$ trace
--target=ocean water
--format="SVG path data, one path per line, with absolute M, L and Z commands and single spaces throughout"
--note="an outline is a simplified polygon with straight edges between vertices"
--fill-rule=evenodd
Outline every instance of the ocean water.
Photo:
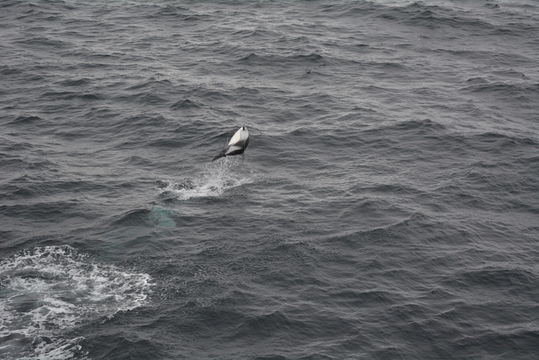
M 531 0 L 429 0 L 416 2 L 392 0 L 284 1 L 1 0 L 0 5 L 0 359 L 228 359 L 232 360 L 449 359 L 539 359 L 539 2 Z M 210 162 L 240 125 L 248 126 L 251 138 L 244 160 L 237 156 Z

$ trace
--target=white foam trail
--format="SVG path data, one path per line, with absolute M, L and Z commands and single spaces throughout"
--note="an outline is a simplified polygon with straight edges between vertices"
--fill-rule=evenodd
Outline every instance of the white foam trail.
M 201 175 L 182 183 L 168 182 L 166 186 L 162 189 L 162 193 L 166 192 L 174 194 L 181 200 L 186 200 L 191 198 L 204 197 L 217 197 L 222 195 L 226 191 L 236 187 L 254 182 L 255 178 L 249 170 L 241 164 L 241 159 L 225 158 L 224 159 L 213 162 L 206 165 Z
M 120 311 L 127 311 L 143 305 L 147 300 L 151 287 L 151 278 L 148 274 L 129 272 L 114 266 L 94 263 L 70 246 L 49 246 L 28 250 L 0 262 L 0 337 L 16 338 L 0 348 L 0 359 L 82 359 L 86 356 L 80 344 L 81 337 L 70 339 L 66 334 L 76 326 L 92 319 L 109 318 Z

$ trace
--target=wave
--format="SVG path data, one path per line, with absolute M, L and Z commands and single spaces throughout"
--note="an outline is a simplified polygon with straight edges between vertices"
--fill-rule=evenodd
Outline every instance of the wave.
M 158 113 L 143 113 L 129 116 L 120 117 L 114 121 L 116 122 L 110 124 L 120 133 L 135 133 L 139 132 L 142 128 L 166 128 L 170 124 L 171 120 Z
M 150 209 L 136 209 L 128 211 L 121 215 L 116 217 L 116 218 L 111 225 L 116 226 L 143 226 L 152 227 L 156 226 L 165 227 L 174 227 L 176 224 L 172 216 L 173 214 L 171 210 L 170 210 L 156 206 Z
M 329 16 L 338 17 L 372 17 L 386 21 L 395 22 L 409 26 L 423 27 L 434 30 L 448 28 L 455 31 L 466 31 L 478 35 L 502 35 L 521 36 L 522 32 L 531 32 L 536 31 L 537 27 L 529 17 L 517 17 L 518 21 L 503 23 L 497 23 L 491 13 L 465 11 L 464 9 L 450 8 L 446 6 L 430 4 L 420 1 L 413 2 L 403 5 L 385 5 L 368 1 L 360 1 L 353 4 L 340 4 L 324 5 L 321 10 Z M 500 8 L 497 3 L 486 3 L 485 7 L 498 12 Z M 504 13 L 512 17 L 519 16 L 508 11 L 504 8 Z
M 3 75 L 10 75 L 23 74 L 24 72 L 24 70 L 23 69 L 7 65 L 0 65 L 0 74 Z
M 315 52 L 304 54 L 292 54 L 288 55 L 284 54 L 259 54 L 252 52 L 240 58 L 236 61 L 244 65 L 269 66 L 274 67 L 276 66 L 281 67 L 298 65 L 299 66 L 319 66 L 334 65 L 353 64 L 357 64 L 357 60 L 353 59 L 339 58 L 320 54 Z
M 0 261 L 0 285 L 2 289 L 0 293 L 0 338 L 5 339 L 6 343 L 0 350 L 0 355 L 7 359 L 37 359 L 52 358 L 57 359 L 84 358 L 85 353 L 81 345 L 82 337 L 71 337 L 71 331 L 80 325 L 96 319 L 109 319 L 119 312 L 129 311 L 145 304 L 150 293 L 153 279 L 147 274 L 127 271 L 112 265 L 100 264 L 93 261 L 86 255 L 69 246 L 45 246 L 23 251 Z
M 102 95 L 95 93 L 85 93 L 69 91 L 50 91 L 42 94 L 40 97 L 52 100 L 76 100 L 91 101 L 102 100 L 104 99 Z
M 47 160 L 42 161 L 34 159 L 25 159 L 18 156 L 8 155 L 9 151 L 15 151 L 33 147 L 31 146 L 26 146 L 30 144 L 15 144 L 6 147 L 7 153 L 0 153 L 0 165 L 5 169 L 40 169 L 47 170 L 48 166 L 54 164 Z
M 403 148 L 402 141 L 396 141 L 396 139 L 401 139 L 410 137 L 410 141 L 420 141 L 448 149 L 452 149 L 461 152 L 467 149 L 478 150 L 499 153 L 515 149 L 527 151 L 528 148 L 531 152 L 538 144 L 539 140 L 532 135 L 492 131 L 469 132 L 453 131 L 445 125 L 429 119 L 424 119 L 420 120 L 406 120 L 372 128 L 369 128 L 363 131 L 363 138 L 365 143 L 369 144 L 372 136 L 376 136 L 372 142 L 377 146 L 381 145 L 401 151 Z
M 253 29 L 241 29 L 234 31 L 233 35 L 238 37 L 245 38 L 258 38 L 262 40 L 266 39 L 272 41 L 274 41 L 277 37 L 281 41 L 286 40 L 286 36 L 282 33 L 277 31 L 269 30 L 271 29 L 257 27 Z
M 44 201 L 32 203 L 25 202 L 24 204 L 20 204 L 0 205 L 0 215 L 12 218 L 20 218 L 31 219 L 43 223 L 55 221 L 60 221 L 60 219 L 66 219 L 74 217 L 88 218 L 88 212 L 81 208 L 81 205 L 79 201 L 74 199 L 63 201 Z M 21 193 L 10 194 L 11 196 L 22 195 L 30 196 L 34 194 L 30 188 L 20 188 Z
M 170 359 L 171 357 L 166 355 L 159 345 L 159 340 L 153 339 L 142 339 L 135 337 L 128 333 L 116 334 L 113 336 L 106 334 L 99 334 L 92 338 L 91 351 L 92 355 L 97 359 Z
M 265 56 L 259 55 L 255 53 L 250 53 L 250 54 L 239 59 L 239 61 L 244 62 L 249 62 L 264 63 L 268 61 L 271 62 L 278 59 L 283 60 L 305 62 L 318 62 L 323 61 L 324 57 L 316 53 L 305 54 L 301 54 L 288 56 L 276 57 L 274 59 L 270 56 Z
M 478 94 L 489 94 L 494 95 L 511 100 L 519 100 L 519 102 L 531 102 L 535 103 L 539 101 L 539 83 L 534 84 L 526 83 L 489 82 L 481 78 L 472 78 L 467 81 L 469 85 L 462 88 L 460 90 Z
M 521 295 L 527 293 L 531 294 L 533 290 L 539 286 L 539 277 L 529 270 L 514 268 L 502 268 L 489 267 L 470 271 L 464 271 L 458 274 L 456 278 L 450 282 L 460 283 L 463 282 L 475 287 L 513 289 L 518 288 Z
M 203 86 L 198 86 L 186 92 L 185 96 L 189 98 L 193 98 L 203 100 L 209 102 L 228 102 L 237 100 L 234 96 L 227 91 L 225 91 L 211 87 Z
M 405 298 L 400 294 L 377 289 L 359 291 L 350 289 L 348 290 L 341 290 L 335 291 L 329 294 L 334 302 L 342 306 L 382 306 L 386 306 L 397 303 Z
M 185 109 L 196 109 L 201 107 L 201 105 L 196 102 L 191 100 L 187 98 L 179 100 L 170 106 L 170 108 L 174 110 Z
M 519 53 L 512 53 L 500 51 L 491 51 L 475 49 L 471 50 L 467 49 L 461 49 L 457 50 L 453 49 L 438 48 L 432 50 L 433 52 L 445 55 L 446 54 L 457 57 L 477 61 L 491 62 L 493 61 L 500 65 L 510 66 L 511 67 L 520 64 L 524 65 L 532 63 L 534 60 Z
M 41 122 L 44 120 L 40 117 L 35 115 L 20 115 L 13 119 L 14 120 L 8 122 L 7 124 L 10 125 L 26 125 L 33 124 L 37 122 Z
M 61 40 L 54 39 L 43 36 L 38 36 L 22 40 L 17 41 L 18 44 L 35 47 L 50 47 L 56 49 L 65 49 L 73 46 L 71 43 Z
M 469 14 L 465 14 L 439 5 L 428 5 L 421 2 L 415 2 L 411 4 L 403 6 L 394 6 L 383 8 L 375 13 L 376 17 L 388 20 L 401 22 L 408 25 L 425 27 L 431 29 L 436 29 L 444 27 L 449 27 L 460 30 L 489 31 L 495 30 L 497 26 L 478 18 L 472 18 Z
M 500 354 L 504 354 L 511 358 L 532 359 L 536 357 L 536 347 L 539 340 L 538 330 L 531 328 L 511 328 L 502 330 L 487 330 L 479 331 L 475 334 L 470 336 L 463 336 L 459 338 L 454 342 L 459 349 L 468 349 L 469 353 L 474 354 L 483 353 L 485 358 L 495 358 Z M 503 313 L 505 309 L 499 311 Z M 489 346 L 484 345 L 489 343 Z
M 167 18 L 171 18 L 175 20 L 179 20 L 189 22 L 203 21 L 207 21 L 211 19 L 211 16 L 207 14 L 197 13 L 194 12 L 190 9 L 184 7 L 171 5 L 165 5 L 158 10 L 153 14 L 148 17 L 158 19 L 161 21 Z
M 404 120 L 366 129 L 364 132 L 367 134 L 374 134 L 392 132 L 400 134 L 415 134 L 428 135 L 443 134 L 447 129 L 445 125 L 430 119 L 413 119 L 409 120 Z M 383 138 L 387 138 L 386 134 Z
M 150 89 L 153 90 L 162 89 L 162 90 L 166 89 L 170 89 L 171 85 L 172 87 L 172 82 L 166 79 L 159 80 L 153 77 L 150 78 L 142 82 L 137 83 L 126 88 L 126 90 Z
M 80 78 L 78 79 L 70 79 L 62 80 L 58 82 L 57 83 L 64 86 L 73 87 L 89 85 L 92 81 L 91 79 L 87 78 Z
M 395 220 L 390 223 L 363 229 L 354 230 L 340 233 L 324 237 L 324 241 L 330 243 L 337 243 L 354 249 L 367 247 L 374 244 L 378 245 L 383 244 L 392 244 L 396 242 L 415 244 L 433 244 L 439 242 L 444 242 L 447 237 L 451 237 L 460 243 L 465 244 L 469 242 L 473 237 L 473 233 L 465 229 L 461 229 L 449 222 L 445 222 L 418 212 L 414 212 L 406 216 L 395 216 Z
M 278 311 L 275 311 L 270 313 L 251 317 L 244 320 L 238 327 L 235 332 L 231 337 L 234 338 L 238 337 L 242 338 L 249 337 L 259 337 L 272 336 L 275 332 L 284 331 L 290 331 L 297 334 L 306 332 L 309 330 L 307 326 L 306 322 L 293 319 L 282 312 Z
M 152 92 L 141 92 L 141 93 L 125 96 L 121 96 L 116 99 L 123 100 L 129 102 L 133 102 L 145 105 L 157 105 L 167 103 L 168 99 L 165 98 Z
M 90 192 L 105 188 L 105 186 L 85 181 L 75 180 L 62 180 L 46 178 L 41 176 L 33 176 L 23 175 L 11 179 L 5 185 L 5 195 L 0 193 L 0 197 L 6 196 L 14 199 L 20 196 L 24 197 L 33 196 L 47 196 L 53 193 L 59 194 L 66 193 L 78 194 L 82 192 Z M 37 201 L 25 208 L 31 213 L 41 210 L 33 207 L 39 207 L 43 206 L 49 210 L 54 211 L 54 209 L 64 207 L 69 208 L 69 204 L 74 205 L 70 202 L 47 202 L 42 204 Z M 45 162 L 37 168 L 49 170 L 54 167 L 54 164 Z M 13 211 L 19 211 L 18 209 L 24 210 L 26 204 L 14 204 Z M 2 165 L 3 161 L 0 161 L 0 165 Z
M 126 212 L 114 219 L 111 225 L 132 226 L 149 225 L 149 219 L 150 209 L 133 209 L 135 210 L 130 210 Z
M 439 137 L 440 141 L 454 147 L 466 148 L 470 149 L 483 151 L 491 153 L 504 153 L 510 150 L 522 150 L 526 151 L 528 148 L 532 154 L 534 149 L 539 144 L 539 140 L 523 135 L 501 133 L 501 132 L 486 131 L 473 134 L 451 133 Z M 521 154 L 520 160 L 524 154 Z

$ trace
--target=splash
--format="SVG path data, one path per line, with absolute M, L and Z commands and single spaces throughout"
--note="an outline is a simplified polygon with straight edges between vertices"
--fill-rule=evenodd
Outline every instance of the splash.
M 217 197 L 222 196 L 224 192 L 231 189 L 242 185 L 254 182 L 254 177 L 250 170 L 244 167 L 240 159 L 226 158 L 223 159 L 206 165 L 201 175 L 192 179 L 188 179 L 180 183 L 163 181 L 158 183 L 161 189 L 161 194 L 172 194 L 179 199 L 184 200 L 201 197 Z
M 5 340 L 0 348 L 0 358 L 11 359 L 85 359 L 86 354 L 81 345 L 82 338 L 69 336 L 69 332 L 84 322 L 101 318 L 111 318 L 118 312 L 130 310 L 145 304 L 151 288 L 151 279 L 148 274 L 128 272 L 111 265 L 96 264 L 70 246 L 48 246 L 28 250 L 0 262 L 0 339 Z

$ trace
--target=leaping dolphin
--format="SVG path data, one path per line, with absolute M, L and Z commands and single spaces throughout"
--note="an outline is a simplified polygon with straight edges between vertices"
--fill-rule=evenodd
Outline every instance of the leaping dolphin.
M 243 154 L 249 143 L 249 134 L 247 128 L 243 126 L 236 131 L 230 140 L 225 148 L 217 155 L 211 160 L 214 161 L 222 157 L 237 155 Z

